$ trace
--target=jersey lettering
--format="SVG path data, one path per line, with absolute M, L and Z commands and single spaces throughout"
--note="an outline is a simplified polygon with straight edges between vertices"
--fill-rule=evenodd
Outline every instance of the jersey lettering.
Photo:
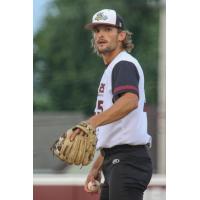
M 99 89 L 99 93 L 104 93 L 105 85 L 104 83 L 101 83 Z
M 98 100 L 98 106 L 97 104 L 98 111 L 99 109 L 102 113 L 103 111 L 103 100 Z

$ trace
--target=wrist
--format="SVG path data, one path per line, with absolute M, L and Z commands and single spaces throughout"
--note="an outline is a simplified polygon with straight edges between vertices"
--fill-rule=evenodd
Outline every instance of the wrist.
M 89 124 L 95 129 L 97 128 L 97 124 L 94 119 L 93 117 L 92 117 L 88 119 L 87 122 Z
M 101 171 L 102 167 L 100 166 L 94 166 L 91 168 L 91 172 L 94 172 L 99 173 Z

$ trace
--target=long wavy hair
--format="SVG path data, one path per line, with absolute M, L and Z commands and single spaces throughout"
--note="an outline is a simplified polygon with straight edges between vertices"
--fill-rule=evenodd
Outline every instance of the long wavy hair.
M 122 42 L 122 48 L 128 52 L 129 53 L 134 49 L 134 45 L 132 41 L 132 37 L 133 33 L 127 30 L 122 30 L 118 29 L 118 32 L 122 32 L 122 31 L 126 33 L 126 37 L 125 38 Z M 98 51 L 98 50 L 95 45 L 94 37 L 92 37 L 91 41 L 91 45 L 93 49 L 94 53 L 95 53 L 99 56 L 101 56 Z

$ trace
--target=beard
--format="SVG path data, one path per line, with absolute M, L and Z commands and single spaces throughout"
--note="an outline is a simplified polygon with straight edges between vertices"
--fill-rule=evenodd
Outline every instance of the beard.
M 104 54 L 109 53 L 116 49 L 117 48 L 113 46 L 109 46 L 104 48 L 98 48 L 97 44 L 96 47 L 96 48 L 99 54 Z
M 114 48 L 106 47 L 108 48 L 100 49 L 99 48 L 97 49 L 100 54 L 105 54 L 110 52 L 114 50 Z

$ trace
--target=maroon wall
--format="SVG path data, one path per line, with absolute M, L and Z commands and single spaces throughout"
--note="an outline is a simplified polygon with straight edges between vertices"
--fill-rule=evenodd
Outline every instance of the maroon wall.
M 94 194 L 86 193 L 83 188 L 83 186 L 78 186 L 60 185 L 34 185 L 33 190 L 33 200 L 98 200 L 99 195 L 98 194 Z
M 33 190 L 33 200 L 99 200 L 99 195 L 97 194 L 86 193 L 83 188 L 83 186 L 57 185 L 34 185 Z M 154 190 L 156 189 L 157 191 L 156 195 L 158 196 L 158 190 L 161 196 L 165 196 L 166 185 L 164 184 L 156 185 L 158 184 L 155 185 L 149 185 L 147 191 L 150 193 Z

